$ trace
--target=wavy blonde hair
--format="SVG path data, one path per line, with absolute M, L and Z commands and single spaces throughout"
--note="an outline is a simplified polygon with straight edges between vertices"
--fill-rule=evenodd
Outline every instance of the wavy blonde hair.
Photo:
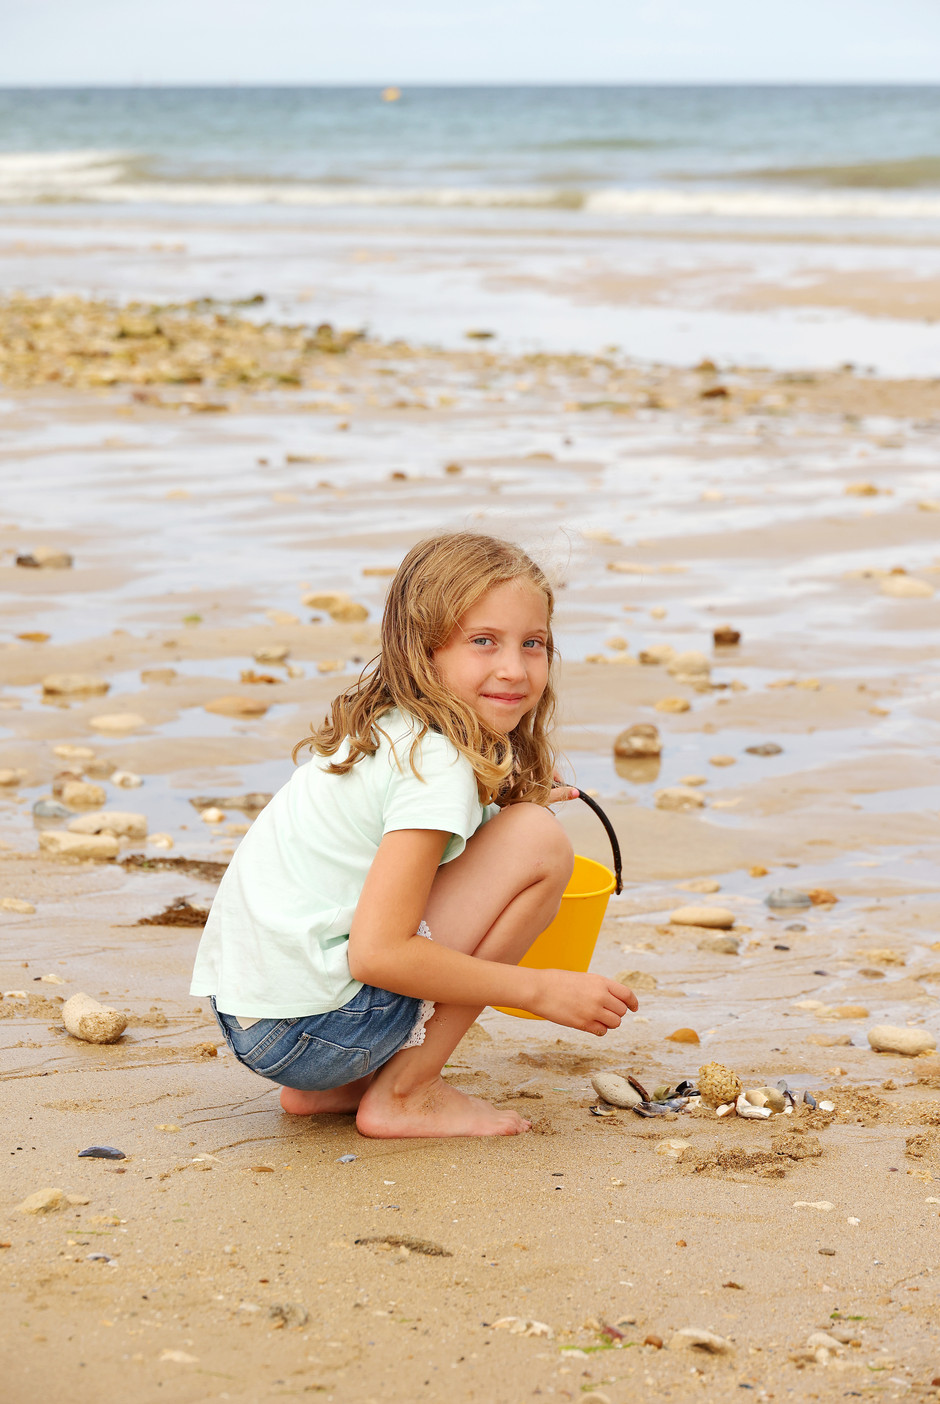
M 379 719 L 394 707 L 419 722 L 408 759 L 420 779 L 415 757 L 429 729 L 444 735 L 472 765 L 481 801 L 505 805 L 524 800 L 547 804 L 556 756 L 547 736 L 557 703 L 551 679 L 554 647 L 551 628 L 555 594 L 541 569 L 518 545 L 482 534 L 450 533 L 423 540 L 409 550 L 391 583 L 382 619 L 380 655 L 365 669 L 356 684 L 335 699 L 324 722 L 294 748 L 293 757 L 306 746 L 319 756 L 333 757 L 348 738 L 348 755 L 326 767 L 330 774 L 347 774 L 363 757 L 375 755 L 384 732 Z M 544 598 L 547 614 L 548 683 L 536 707 L 526 714 L 508 736 L 489 729 L 473 710 L 445 687 L 432 659 L 434 651 L 446 644 L 459 620 L 483 595 L 498 585 L 525 580 Z

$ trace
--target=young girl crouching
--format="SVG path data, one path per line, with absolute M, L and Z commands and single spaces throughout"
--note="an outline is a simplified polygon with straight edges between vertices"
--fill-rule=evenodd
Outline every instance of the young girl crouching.
M 526 1119 L 449 1087 L 440 1070 L 485 1005 L 509 1005 L 600 1037 L 638 1005 L 630 989 L 600 975 L 520 968 L 518 962 L 556 914 L 573 866 L 571 845 L 547 804 L 578 795 L 554 784 L 554 756 L 547 735 L 555 703 L 551 682 L 553 594 L 544 574 L 519 547 L 490 537 L 461 532 L 422 541 L 408 552 L 391 585 L 383 617 L 381 653 L 372 671 L 333 702 L 330 717 L 302 743 L 314 753 L 256 818 L 222 879 L 198 949 L 191 994 L 210 998 L 229 1047 L 243 1065 L 281 1085 L 283 1110 L 297 1114 L 355 1112 L 360 1133 L 373 1137 L 512 1135 L 530 1129 Z

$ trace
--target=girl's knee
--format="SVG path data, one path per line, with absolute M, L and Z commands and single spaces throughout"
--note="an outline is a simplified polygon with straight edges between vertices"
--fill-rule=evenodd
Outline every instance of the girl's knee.
M 560 885 L 560 890 L 564 889 L 570 879 L 574 863 L 574 851 L 569 837 L 553 813 L 545 807 L 532 803 L 523 802 L 510 807 L 498 817 L 504 824 L 503 840 L 521 850 L 520 854 L 530 861 L 539 875 Z

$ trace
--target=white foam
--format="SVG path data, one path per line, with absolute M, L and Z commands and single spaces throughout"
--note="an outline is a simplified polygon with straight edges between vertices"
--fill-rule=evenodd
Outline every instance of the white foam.
M 123 177 L 132 158 L 129 152 L 90 150 L 79 150 L 43 152 L 0 152 L 0 199 L 17 200 L 75 195 L 86 198 L 89 190 L 98 191 Z
M 134 205 L 214 206 L 281 206 L 318 208 L 565 209 L 616 218 L 685 217 L 756 220 L 801 220 L 940 221 L 940 194 L 917 194 L 871 191 L 780 191 L 752 187 L 748 189 L 612 188 L 591 190 L 550 186 L 335 186 L 315 183 L 239 180 L 206 182 L 138 180 L 139 160 L 134 153 L 111 150 L 76 150 L 72 151 L 0 153 L 0 203 L 77 202 Z

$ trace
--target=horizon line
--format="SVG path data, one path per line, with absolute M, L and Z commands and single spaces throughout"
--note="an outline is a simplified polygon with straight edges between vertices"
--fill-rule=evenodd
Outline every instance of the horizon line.
M 333 81 L 241 80 L 128 80 L 6 82 L 0 79 L 0 92 L 56 91 L 216 90 L 370 90 L 391 87 L 437 91 L 450 89 L 571 88 L 649 89 L 662 88 L 734 88 L 738 89 L 863 87 L 940 89 L 940 81 L 923 79 L 849 78 L 814 79 L 688 79 L 678 78 L 613 80 L 529 79 L 507 80 L 463 79 L 439 81 L 382 78 Z

